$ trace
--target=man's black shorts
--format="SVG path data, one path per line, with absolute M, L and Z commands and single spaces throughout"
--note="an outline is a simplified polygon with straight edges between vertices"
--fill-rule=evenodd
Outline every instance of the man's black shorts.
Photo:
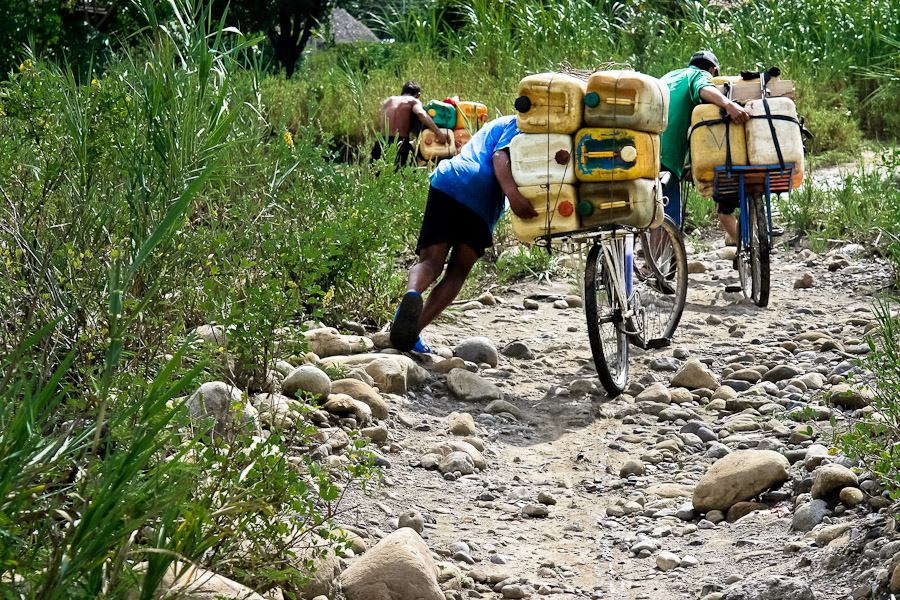
M 408 138 L 395 138 L 386 140 L 387 145 L 397 145 L 397 153 L 395 157 L 395 166 L 404 166 L 413 164 L 414 154 L 415 150 Z M 371 153 L 371 159 L 373 162 L 381 158 L 385 152 L 385 148 L 379 140 L 376 140 Z
M 733 214 L 738 207 L 740 202 L 738 198 L 732 198 L 724 199 L 714 198 L 718 214 L 729 215 Z
M 480 258 L 493 243 L 492 234 L 490 229 L 483 219 L 471 209 L 440 190 L 430 187 L 416 250 L 417 254 L 424 248 L 441 243 L 449 243 L 451 247 L 461 244 L 465 244 L 474 250 Z

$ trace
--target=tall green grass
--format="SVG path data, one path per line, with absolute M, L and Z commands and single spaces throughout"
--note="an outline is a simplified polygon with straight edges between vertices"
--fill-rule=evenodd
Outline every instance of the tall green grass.
M 174 562 L 199 564 L 263 590 L 274 585 L 295 591 L 307 575 L 305 546 L 339 546 L 330 530 L 343 492 L 373 476 L 362 443 L 355 444 L 348 466 L 328 473 L 306 456 L 289 465 L 286 448 L 310 446 L 312 432 L 303 426 L 262 439 L 239 429 L 228 440 L 207 435 L 206 424 L 189 423 L 180 399 L 206 380 L 229 379 L 246 392 L 256 390 L 272 362 L 276 331 L 312 316 L 364 303 L 384 312 L 400 284 L 392 261 L 394 249 L 410 239 L 409 187 L 422 186 L 417 174 L 387 172 L 376 178 L 366 167 L 337 171 L 312 119 L 291 132 L 263 101 L 258 70 L 252 68 L 254 39 L 229 31 L 199 3 L 174 2 L 175 20 L 157 24 L 150 9 L 140 45 L 112 59 L 105 74 L 81 85 L 67 68 L 31 57 L 0 89 L 0 296 L 0 540 L 0 589 L 4 598 L 122 598 L 130 592 L 152 599 L 164 573 Z M 226 326 L 232 339 L 227 348 L 197 351 L 190 332 L 199 322 Z M 384 226 L 389 234 L 371 235 L 376 226 Z

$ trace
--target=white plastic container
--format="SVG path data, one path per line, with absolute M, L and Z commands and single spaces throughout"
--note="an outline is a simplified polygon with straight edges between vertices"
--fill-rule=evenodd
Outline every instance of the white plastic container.
M 769 119 L 763 118 L 751 118 L 746 126 L 747 152 L 749 164 L 754 166 L 779 165 L 779 160 L 772 134 Z M 802 179 L 804 168 L 804 153 L 801 130 L 798 123 L 780 119 L 772 120 L 784 163 L 794 163 L 793 183 L 792 187 L 798 187 Z M 767 99 L 771 115 L 786 116 L 796 120 L 797 116 L 794 102 L 788 98 L 781 97 Z M 766 111 L 762 100 L 751 100 L 744 106 L 752 116 L 765 116 Z
M 572 136 L 564 134 L 535 134 L 519 133 L 510 143 L 511 166 L 513 178 L 519 187 L 550 184 L 576 183 L 574 164 Z
M 581 127 L 583 113 L 586 82 L 567 74 L 557 73 L 543 73 L 525 77 L 520 81 L 515 106 L 517 113 L 517 124 L 520 131 L 528 133 L 555 133 L 572 134 Z
M 457 153 L 456 149 L 454 133 L 452 129 L 440 129 L 446 135 L 448 140 L 446 144 L 441 144 L 437 143 L 436 135 L 430 129 L 426 129 L 421 132 L 419 139 L 419 152 L 424 160 L 428 161 L 452 157 Z
M 593 73 L 587 83 L 584 116 L 585 123 L 590 127 L 624 128 L 653 133 L 660 133 L 666 130 L 670 95 L 669 88 L 658 79 L 635 71 L 612 70 Z
M 559 185 L 519 187 L 519 190 L 531 203 L 538 215 L 533 218 L 525 220 L 521 219 L 512 212 L 511 219 L 513 231 L 518 240 L 523 243 L 532 243 L 538 236 L 574 231 L 579 228 L 579 219 L 576 213 L 577 194 L 575 186 L 566 184 Z

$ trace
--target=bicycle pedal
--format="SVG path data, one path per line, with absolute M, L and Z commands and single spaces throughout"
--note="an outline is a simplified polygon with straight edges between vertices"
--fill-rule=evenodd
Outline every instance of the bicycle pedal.
M 729 286 L 725 286 L 725 291 L 731 293 L 738 293 L 742 292 L 742 287 L 738 285 L 727 285 Z
M 666 348 L 671 346 L 671 339 L 663 337 L 664 338 L 658 338 L 652 339 L 647 341 L 645 347 L 648 349 L 655 349 Z

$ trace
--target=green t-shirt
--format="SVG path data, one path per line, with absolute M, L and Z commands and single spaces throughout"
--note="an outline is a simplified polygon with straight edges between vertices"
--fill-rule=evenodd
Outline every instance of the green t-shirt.
M 673 71 L 662 77 L 661 81 L 669 87 L 670 97 L 667 128 L 661 135 L 661 166 L 681 177 L 688 148 L 688 140 L 687 136 L 693 108 L 701 103 L 700 90 L 704 87 L 713 85 L 711 74 L 694 66 Z

